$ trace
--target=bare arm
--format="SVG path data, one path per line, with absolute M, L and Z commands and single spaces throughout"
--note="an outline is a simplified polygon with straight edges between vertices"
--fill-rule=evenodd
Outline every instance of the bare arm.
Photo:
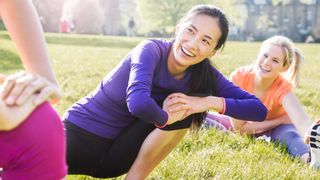
M 43 32 L 41 27 L 40 22 L 33 5 L 30 0 L 0 0 L 0 10 L 2 19 L 13 41 L 14 41 L 22 61 L 26 70 L 32 73 L 37 74 L 49 80 L 53 83 L 57 84 L 50 63 L 45 43 Z
M 242 134 L 254 134 L 264 132 L 274 128 L 282 124 L 287 124 L 291 123 L 290 119 L 288 115 L 284 115 L 277 118 L 271 120 L 267 120 L 262 122 L 251 122 L 240 120 L 235 119 L 231 119 L 231 123 L 234 130 L 239 132 Z
M 32 74 L 41 76 L 48 80 L 46 87 L 50 86 L 54 90 L 50 91 L 49 90 L 51 98 L 57 100 L 60 98 L 60 94 L 56 79 L 52 70 L 51 67 L 46 47 L 45 42 L 44 36 L 39 19 L 33 6 L 31 0 L 0 0 L 0 10 L 2 19 L 10 35 L 16 46 L 24 66 L 26 70 Z M 12 89 L 14 89 L 14 85 L 10 84 L 5 89 L 5 93 L 15 97 L 21 95 L 23 93 L 11 93 Z M 43 86 L 33 91 L 37 91 L 45 88 Z M 15 103 L 4 101 L 8 104 L 12 105 Z M 24 97 L 23 100 L 27 100 L 27 97 Z M 26 95 L 31 96 L 31 93 Z
M 304 135 L 308 130 L 311 126 L 313 122 L 308 116 L 304 110 L 296 96 L 292 93 L 288 93 L 283 99 L 282 104 L 283 106 L 293 123 L 300 133 L 300 135 L 304 136 Z

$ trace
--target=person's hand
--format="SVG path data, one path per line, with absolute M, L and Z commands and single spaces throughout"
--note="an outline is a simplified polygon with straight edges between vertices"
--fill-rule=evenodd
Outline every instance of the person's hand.
M 280 120 L 281 120 L 281 124 L 292 124 L 292 122 L 289 116 L 287 115 L 283 115 Z
M 10 106 L 6 105 L 2 99 L 0 99 L 0 130 L 3 131 L 7 131 L 11 130 L 15 128 L 23 122 L 35 108 L 37 106 L 32 102 L 33 98 L 31 95 L 25 102 L 25 103 L 20 106 L 14 105 L 15 106 Z
M 207 101 L 206 102 L 206 97 L 203 97 L 189 96 L 182 93 L 174 93 L 170 95 L 169 94 L 168 99 L 167 106 L 171 107 L 170 110 L 171 113 L 174 113 L 182 111 L 186 111 L 184 114 L 183 118 L 187 117 L 192 114 L 197 113 L 204 112 L 208 110 Z
M 24 72 L 13 74 L 5 78 L 2 84 L 3 91 L 1 96 L 5 104 L 9 106 L 20 105 L 24 104 L 29 97 L 33 96 L 33 104 L 38 105 L 49 99 L 53 101 L 51 102 L 56 102 L 60 99 L 61 95 L 58 87 L 54 84 L 42 77 Z
M 176 109 L 179 106 L 184 105 L 180 103 L 175 104 L 171 104 L 169 107 L 168 102 L 169 102 L 171 98 L 168 96 L 165 100 L 163 104 L 163 110 L 167 112 L 169 116 L 169 118 L 167 122 L 168 126 L 169 125 L 176 122 L 181 120 L 184 119 L 186 111 L 187 110 L 173 111 L 172 110 L 172 109 Z
M 317 124 L 320 124 L 320 119 L 316 120 L 305 134 L 304 140 L 306 144 L 309 144 L 309 142 L 311 130 L 312 127 Z

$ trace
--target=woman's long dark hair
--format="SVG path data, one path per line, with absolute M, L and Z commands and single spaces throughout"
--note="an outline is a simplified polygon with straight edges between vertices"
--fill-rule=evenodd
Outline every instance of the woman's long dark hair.
M 216 93 L 216 80 L 214 72 L 212 70 L 211 64 L 209 60 L 210 59 L 206 59 L 200 63 L 194 65 L 188 68 L 191 70 L 191 86 L 188 93 L 186 94 L 193 96 L 203 97 L 213 95 L 217 94 Z M 201 125 L 202 125 L 203 121 L 207 114 L 207 112 L 201 112 L 203 113 L 198 113 L 191 115 L 193 119 L 191 127 L 191 130 L 194 131 L 198 130 Z
M 191 86 L 189 91 L 187 94 L 189 95 L 205 97 L 205 96 L 216 95 L 216 81 L 215 74 L 213 71 L 212 66 L 209 59 L 207 57 L 206 59 L 197 64 L 190 66 L 189 69 L 191 72 Z M 219 26 L 221 33 L 221 35 L 215 48 L 215 50 L 223 49 L 226 41 L 229 30 L 229 23 L 225 15 L 222 10 L 214 6 L 210 5 L 196 5 L 180 20 L 183 21 L 194 15 L 202 14 L 207 15 L 211 17 L 219 19 Z M 202 124 L 207 112 L 203 112 L 201 113 L 197 113 L 192 115 L 193 120 L 191 128 L 192 131 L 197 131 Z

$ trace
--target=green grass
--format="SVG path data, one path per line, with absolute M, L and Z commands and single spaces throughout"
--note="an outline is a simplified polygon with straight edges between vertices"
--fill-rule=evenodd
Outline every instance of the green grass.
M 297 159 L 291 159 L 284 147 L 276 144 L 270 144 L 234 134 L 228 134 L 211 129 L 201 131 L 196 135 L 188 135 L 178 146 L 152 173 L 148 178 L 153 179 L 319 179 L 320 171 L 310 170 L 307 165 L 299 163 Z M 134 46 L 145 38 L 108 37 L 102 36 L 74 35 L 46 34 L 48 48 L 52 63 L 63 93 L 63 99 L 55 108 L 61 115 L 73 103 L 93 90 L 106 73 L 110 71 Z M 319 70 L 320 44 L 298 44 L 299 48 L 304 52 L 306 60 L 301 75 L 301 85 L 294 90 L 312 119 L 320 116 L 320 95 Z M 236 68 L 242 65 L 251 63 L 255 59 L 260 43 L 228 42 L 223 52 L 217 54 L 213 60 L 217 67 L 227 76 Z M 5 32 L 0 32 L 0 72 L 7 74 L 21 70 L 22 66 L 16 53 L 14 46 Z M 93 179 L 86 176 L 69 176 L 68 179 Z

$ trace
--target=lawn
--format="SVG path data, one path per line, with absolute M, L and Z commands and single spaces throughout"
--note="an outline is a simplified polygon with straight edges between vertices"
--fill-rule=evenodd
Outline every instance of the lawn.
M 188 135 L 178 146 L 152 173 L 148 178 L 153 179 L 320 179 L 320 171 L 310 170 L 307 165 L 299 163 L 297 159 L 291 159 L 282 145 L 270 144 L 236 134 L 227 134 L 213 129 L 209 130 L 201 130 L 197 135 Z M 49 52 L 55 72 L 63 93 L 63 99 L 55 107 L 61 116 L 67 108 L 80 98 L 92 91 L 102 78 L 108 72 L 137 44 L 147 38 L 135 38 L 80 35 L 46 34 Z M 294 90 L 311 118 L 320 118 L 320 82 L 319 66 L 320 44 L 297 44 L 305 56 L 305 62 L 301 74 L 301 82 L 299 87 Z M 227 76 L 237 67 L 254 62 L 260 43 L 228 42 L 224 50 L 218 53 L 212 60 L 218 69 Z M 0 32 L 0 72 L 7 74 L 20 70 L 22 66 L 16 53 L 14 46 L 5 32 Z M 69 176 L 68 179 L 93 179 L 85 176 Z

